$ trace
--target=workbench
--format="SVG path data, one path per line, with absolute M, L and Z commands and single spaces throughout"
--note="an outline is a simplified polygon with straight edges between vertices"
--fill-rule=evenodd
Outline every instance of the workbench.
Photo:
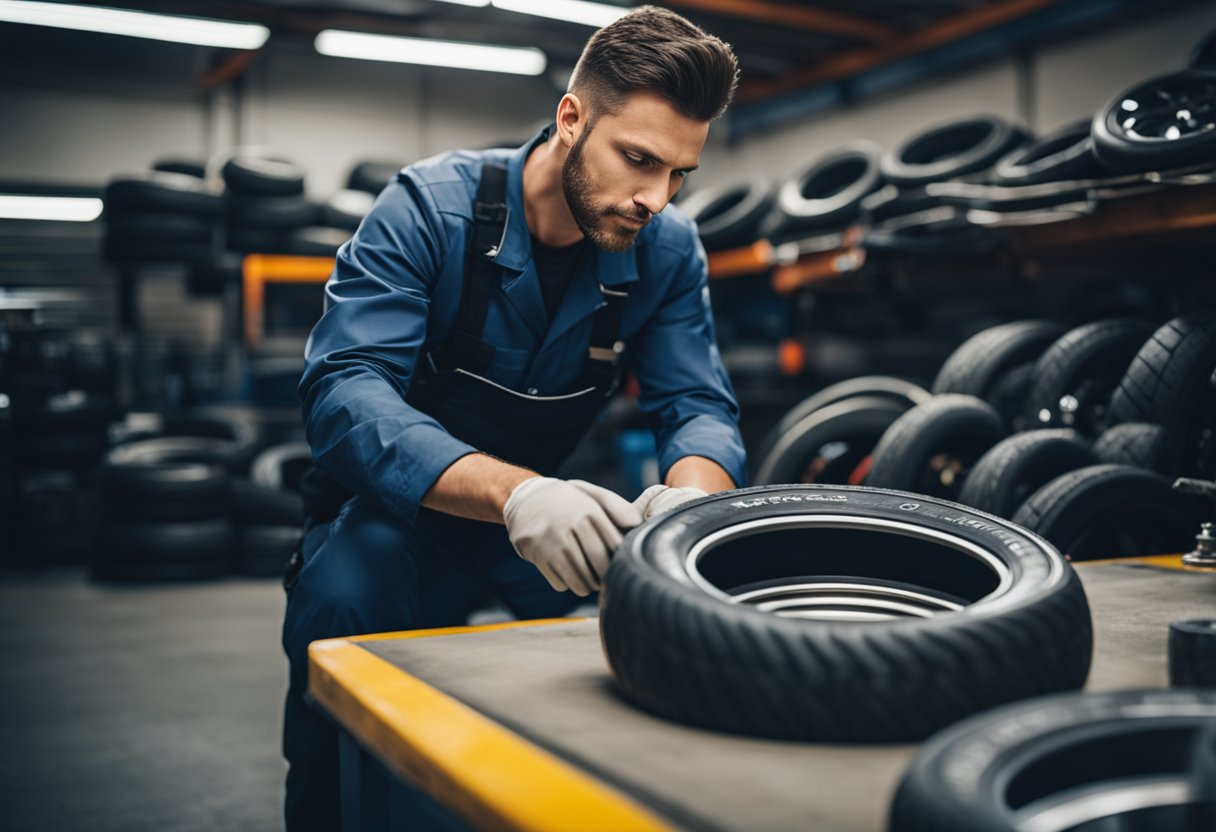
M 813 830 L 875 832 L 885 829 L 889 802 L 916 745 L 828 745 L 754 739 L 675 724 L 642 712 L 618 697 L 599 640 L 597 619 L 555 620 L 384 634 L 316 642 L 310 647 L 310 698 L 341 727 L 343 830 L 431 829 L 588 830 Z M 1167 686 L 1167 633 L 1170 620 L 1216 616 L 1216 573 L 1188 569 L 1172 556 L 1077 565 L 1090 602 L 1095 632 L 1094 657 L 1086 690 Z

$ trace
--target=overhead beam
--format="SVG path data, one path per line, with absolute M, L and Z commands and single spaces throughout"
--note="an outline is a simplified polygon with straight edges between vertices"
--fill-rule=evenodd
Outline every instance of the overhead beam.
M 738 102 L 742 104 L 752 103 L 800 89 L 844 79 L 896 60 L 932 50 L 973 34 L 998 26 L 1047 7 L 1058 4 L 1061 0 L 1006 0 L 953 16 L 941 22 L 907 34 L 880 46 L 853 50 L 819 65 L 809 67 L 773 81 L 742 83 L 738 95 Z
M 669 0 L 666 5 L 713 13 L 734 18 L 779 25 L 820 33 L 846 37 L 868 42 L 883 43 L 894 39 L 900 34 L 892 28 L 855 16 L 822 10 L 796 7 L 769 2 L 746 0 Z
M 228 53 L 208 70 L 201 79 L 201 85 L 204 90 L 211 90 L 231 83 L 243 75 L 260 50 L 241 50 Z

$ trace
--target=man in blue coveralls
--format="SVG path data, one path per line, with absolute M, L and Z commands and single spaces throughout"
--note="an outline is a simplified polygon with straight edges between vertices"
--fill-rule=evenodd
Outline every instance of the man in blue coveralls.
M 601 585 L 612 552 L 627 529 L 684 501 L 742 484 L 745 462 L 735 400 L 716 347 L 708 295 L 706 261 L 693 224 L 677 211 L 663 210 L 699 160 L 710 123 L 723 112 L 734 92 L 738 67 L 730 47 L 668 10 L 641 6 L 590 38 L 551 125 L 519 149 L 448 153 L 405 168 L 385 189 L 352 239 L 342 247 L 326 290 L 326 310 L 311 334 L 300 392 L 319 485 L 307 495 L 308 529 L 291 571 L 283 641 L 291 666 L 284 735 L 289 829 L 338 828 L 337 735 L 332 725 L 306 705 L 307 645 L 314 639 L 462 624 L 488 590 L 521 618 L 561 616 Z M 625 359 L 640 385 L 639 406 L 652 417 L 662 483 L 631 502 L 604 488 L 551 476 L 614 391 Z

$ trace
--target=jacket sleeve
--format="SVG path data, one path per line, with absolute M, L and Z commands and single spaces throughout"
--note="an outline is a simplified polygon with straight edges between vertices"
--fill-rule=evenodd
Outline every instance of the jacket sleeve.
M 308 339 L 305 369 L 299 388 L 307 437 L 318 468 L 345 487 L 376 500 L 406 520 L 413 520 L 424 495 L 449 465 L 475 449 L 451 436 L 438 422 L 404 402 L 423 350 L 430 306 L 449 248 L 443 219 L 426 191 L 404 177 L 389 184 L 352 239 L 339 250 L 334 271 L 325 287 L 325 310 Z
M 739 487 L 745 484 L 746 455 L 738 429 L 738 406 L 718 350 L 710 304 L 706 258 L 700 242 L 693 237 L 695 244 L 676 261 L 674 282 L 653 316 L 629 342 L 630 366 L 640 385 L 639 406 L 649 415 L 656 440 L 661 482 L 674 462 L 688 455 L 704 456 L 718 463 Z

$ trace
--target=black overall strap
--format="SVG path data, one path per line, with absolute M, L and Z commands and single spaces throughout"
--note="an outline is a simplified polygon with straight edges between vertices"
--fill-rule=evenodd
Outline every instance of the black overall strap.
M 601 388 L 607 395 L 614 391 L 617 379 L 618 366 L 623 348 L 619 336 L 625 303 L 629 292 L 604 287 L 601 283 L 600 290 L 604 303 L 597 312 L 593 320 L 590 344 L 583 370 L 581 386 L 585 388 L 593 386 Z
M 501 283 L 501 271 L 493 261 L 503 240 L 508 211 L 506 203 L 507 169 L 501 165 L 486 163 L 483 167 L 474 204 L 474 221 L 467 258 L 458 316 L 453 334 L 440 356 L 445 369 L 458 367 L 484 375 L 493 357 L 495 348 L 481 340 L 491 298 Z

